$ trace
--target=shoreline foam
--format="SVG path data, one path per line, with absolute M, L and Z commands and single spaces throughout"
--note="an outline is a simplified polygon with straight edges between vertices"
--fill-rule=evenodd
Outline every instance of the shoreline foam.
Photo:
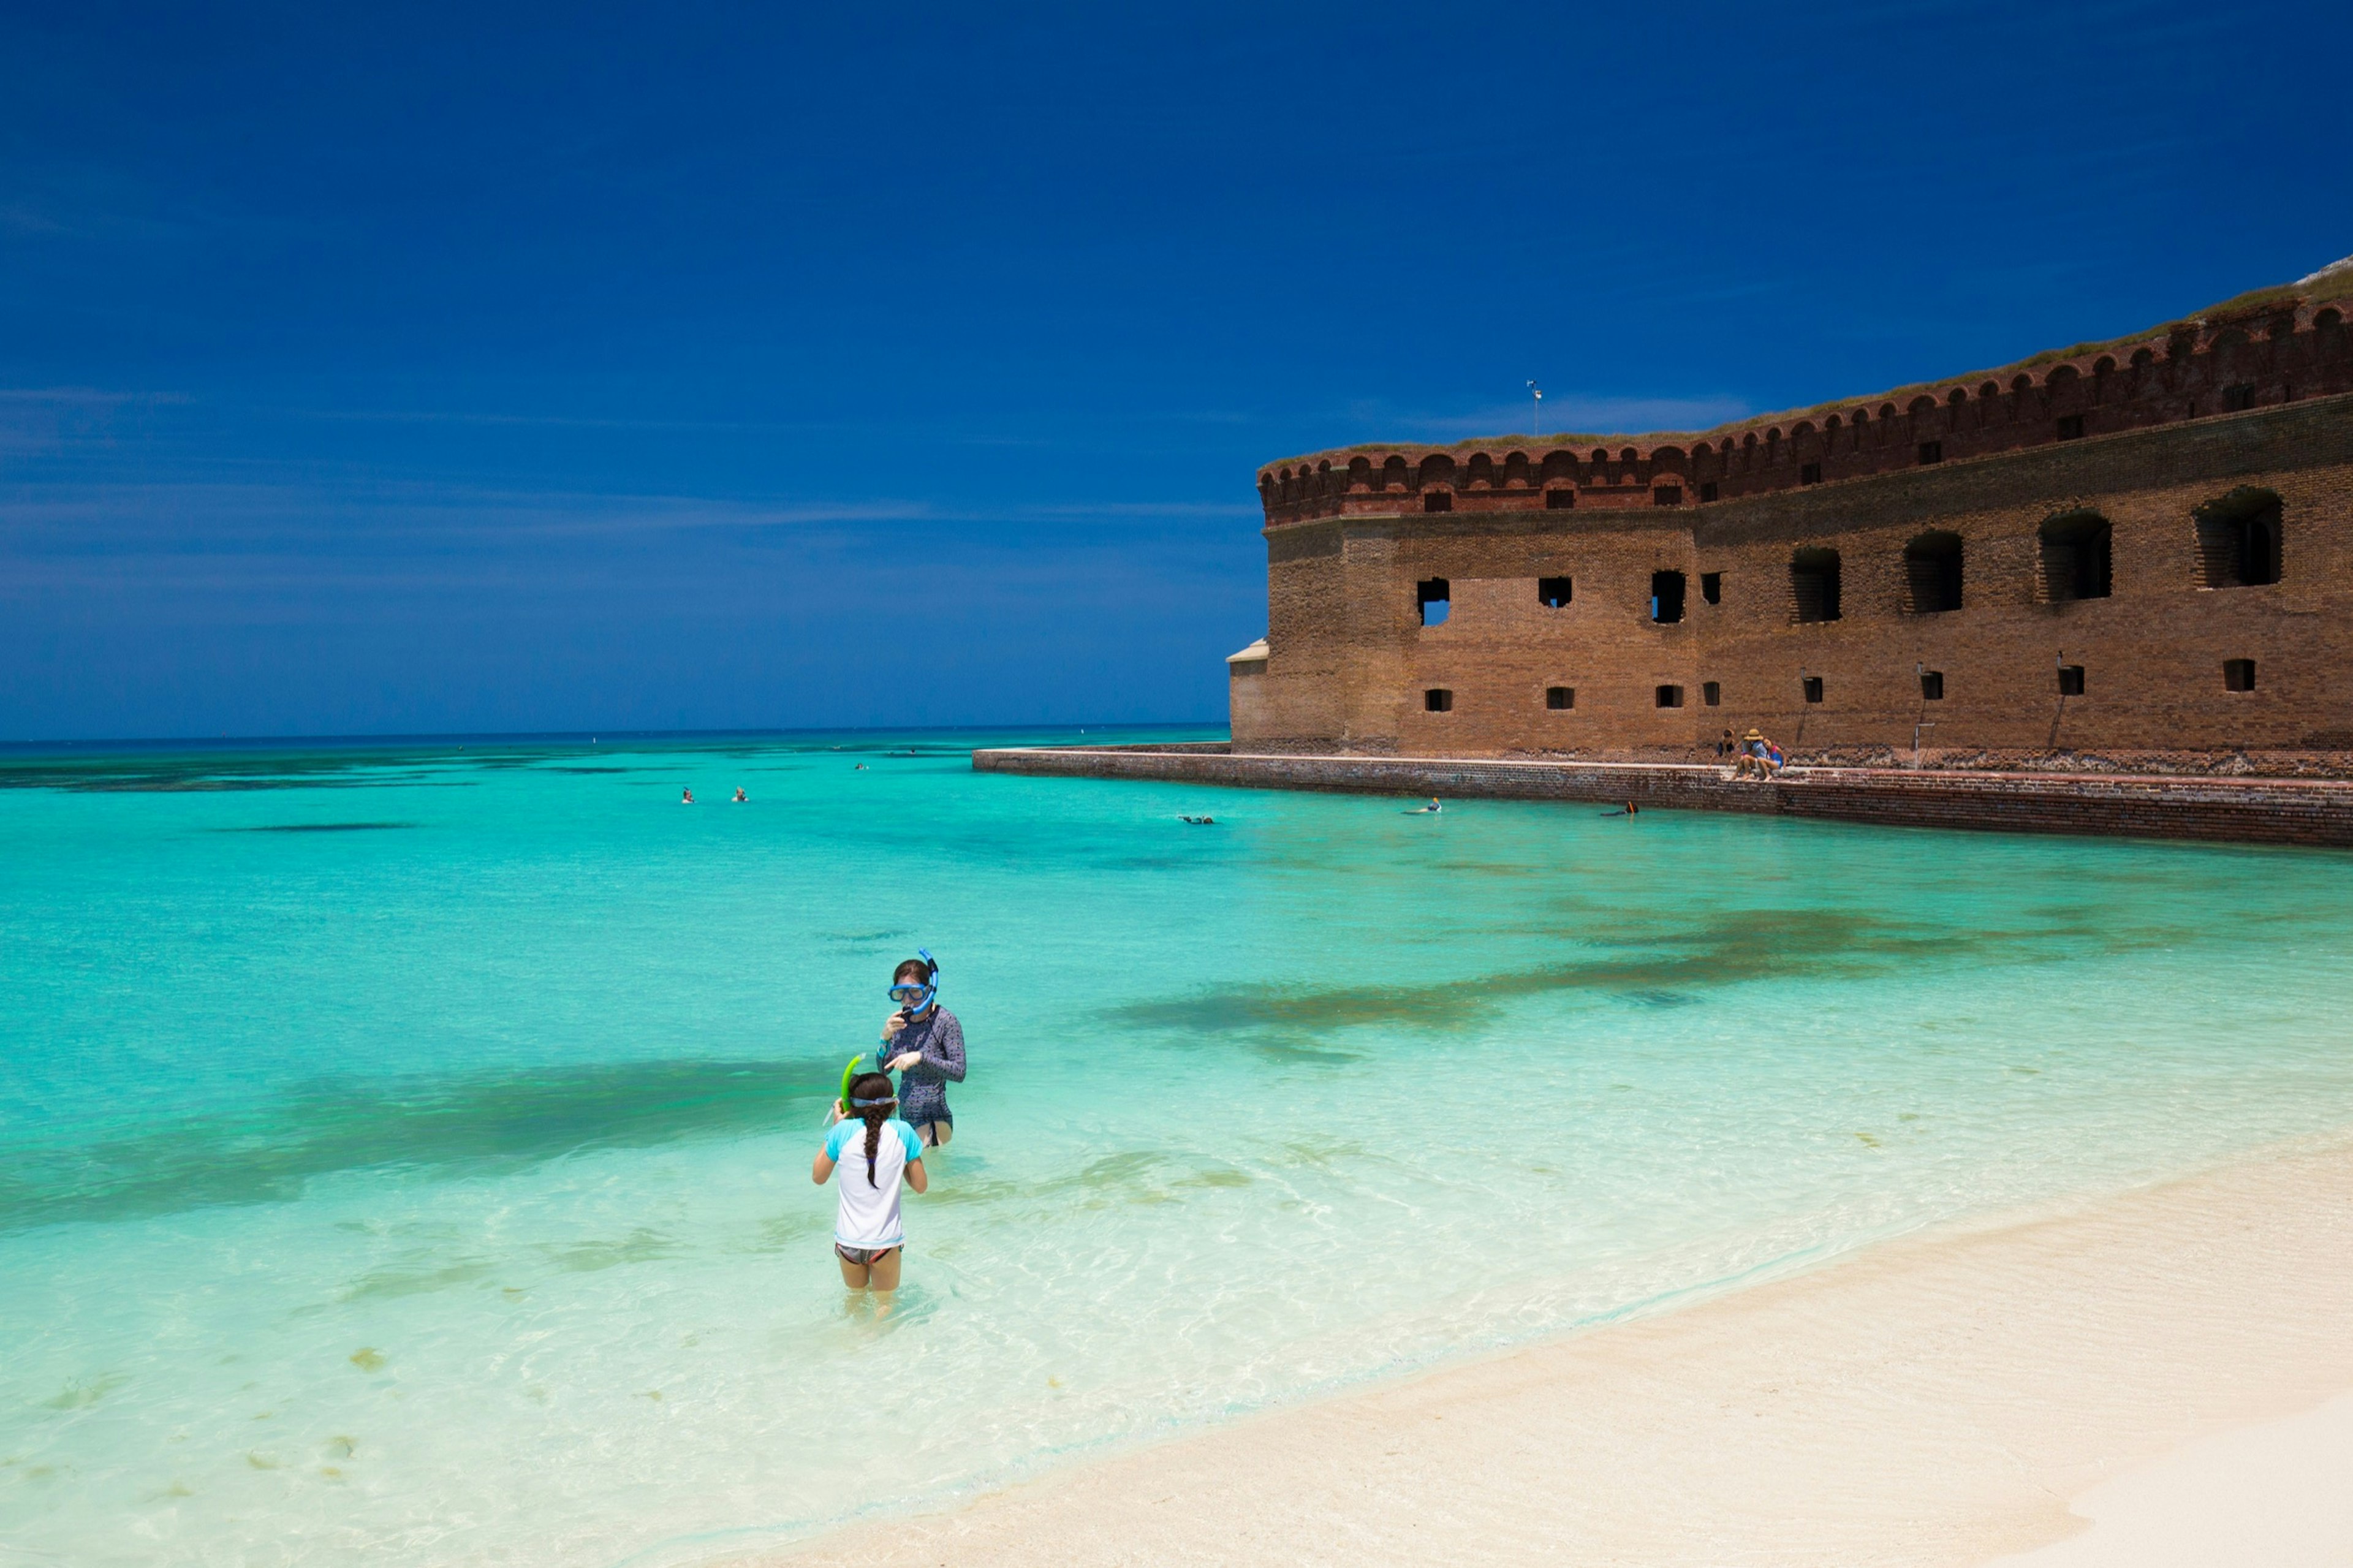
M 2271 1422 L 2273 1452 L 2336 1430 L 2327 1423 L 2285 1421 L 2353 1387 L 2353 1142 L 2280 1152 L 2041 1218 L 1904 1237 L 1800 1277 L 1760 1285 L 1661 1316 L 1590 1331 L 1075 1466 L 934 1514 L 860 1523 L 793 1548 L 732 1559 L 764 1563 L 1186 1563 L 1253 1556 L 1303 1563 L 1570 1561 L 1651 1564 L 1871 1563 L 1970 1565 L 2056 1542 L 2088 1528 L 2069 1500 L 2165 1460 L 2247 1423 Z M 2100 1530 L 2129 1537 L 2147 1484 L 2094 1499 Z

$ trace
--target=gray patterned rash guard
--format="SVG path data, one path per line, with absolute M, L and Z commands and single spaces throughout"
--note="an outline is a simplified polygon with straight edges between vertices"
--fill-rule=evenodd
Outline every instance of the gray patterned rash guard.
M 933 1121 L 954 1123 L 946 1100 L 945 1084 L 964 1081 L 965 1075 L 965 1050 L 959 1021 L 944 1007 L 936 1007 L 924 1018 L 910 1022 L 887 1049 L 892 1058 L 910 1051 L 920 1051 L 923 1060 L 901 1074 L 898 1116 L 917 1128 Z

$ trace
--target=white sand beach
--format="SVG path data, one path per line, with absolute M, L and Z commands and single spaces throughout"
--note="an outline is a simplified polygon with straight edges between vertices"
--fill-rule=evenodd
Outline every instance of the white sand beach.
M 1870 1564 L 2094 1568 L 2261 1561 L 2271 1566 L 2353 1563 L 2353 1145 L 2274 1153 L 2191 1178 L 1999 1226 L 1908 1237 L 1794 1279 L 1074 1466 L 942 1513 L 867 1523 L 754 1562 L 795 1564 L 1335 1563 Z
M 2031 1552 L 2001 1559 L 1993 1568 L 2210 1568 L 2216 1563 L 2252 1563 L 2269 1568 L 2340 1568 L 2353 1561 L 2353 1394 L 2343 1394 L 2313 1411 L 2206 1436 L 2092 1489 L 2073 1500 L 2073 1511 L 2092 1521 L 2091 1529 Z

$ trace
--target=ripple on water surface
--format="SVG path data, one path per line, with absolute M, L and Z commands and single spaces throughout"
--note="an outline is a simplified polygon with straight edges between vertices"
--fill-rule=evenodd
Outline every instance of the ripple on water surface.
M 2348 992 L 2348 861 L 2336 855 L 1967 836 L 1476 802 L 1426 818 L 1387 801 L 970 774 L 939 736 L 597 745 L 507 743 L 9 762 L 0 779 L 12 872 L 0 892 L 0 1541 L 73 1563 L 686 1561 L 997 1479 L 1060 1457 L 1788 1268 L 1920 1224 L 2122 1184 L 2353 1119 L 2353 1068 L 2331 1026 Z M 891 963 L 920 943 L 940 954 L 975 1063 L 928 1197 L 909 1200 L 909 1286 L 888 1318 L 845 1299 L 828 1254 L 832 1199 L 807 1173 L 841 1062 L 873 1042 Z

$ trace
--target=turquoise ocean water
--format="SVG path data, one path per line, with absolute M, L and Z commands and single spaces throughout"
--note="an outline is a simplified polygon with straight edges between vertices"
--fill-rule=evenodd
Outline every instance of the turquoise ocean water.
M 1921 1225 L 2114 1188 L 2353 1122 L 2353 858 L 2336 854 L 1936 834 L 1686 814 L 1470 802 L 1430 819 L 1392 800 L 975 775 L 958 737 L 923 734 L 0 759 L 0 1564 L 676 1564 L 796 1536 L 866 1510 L 931 1502 L 1083 1453 L 1772 1275 Z M 875 1037 L 892 963 L 921 944 L 939 954 L 974 1064 L 930 1196 L 908 1200 L 908 1289 L 886 1321 L 847 1304 L 827 1247 L 834 1198 L 807 1175 L 839 1065 Z

